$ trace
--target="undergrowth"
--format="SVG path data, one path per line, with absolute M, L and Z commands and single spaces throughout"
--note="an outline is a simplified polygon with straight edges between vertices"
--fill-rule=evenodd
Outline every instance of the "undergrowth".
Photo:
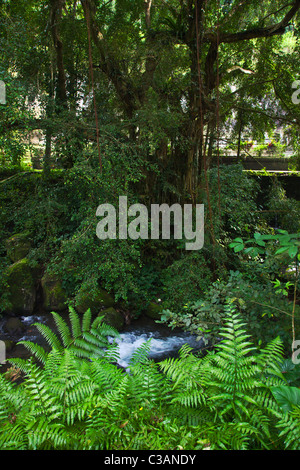
M 197 357 L 187 345 L 182 346 L 178 357 L 156 363 L 149 359 L 150 341 L 143 344 L 133 355 L 127 372 L 117 365 L 119 351 L 116 345 L 107 341 L 107 335 L 114 332 L 100 320 L 91 321 L 90 312 L 86 313 L 81 322 L 74 311 L 70 311 L 70 326 L 54 313 L 58 330 L 58 335 L 40 327 L 49 345 L 48 351 L 31 343 L 22 342 L 34 355 L 28 360 L 12 359 L 11 363 L 20 369 L 23 375 L 22 383 L 17 385 L 1 374 L 0 379 L 0 448 L 8 450 L 37 450 L 152 449 L 231 449 L 238 450 L 261 449 L 300 449 L 300 407 L 296 399 L 289 398 L 289 407 L 283 407 L 283 395 L 291 390 L 282 372 L 283 352 L 281 340 L 277 337 L 263 349 L 257 349 L 252 343 L 241 318 L 231 303 L 227 303 L 225 310 L 225 323 L 220 332 L 220 341 L 213 351 L 202 357 Z M 278 386 L 282 392 L 278 401 Z

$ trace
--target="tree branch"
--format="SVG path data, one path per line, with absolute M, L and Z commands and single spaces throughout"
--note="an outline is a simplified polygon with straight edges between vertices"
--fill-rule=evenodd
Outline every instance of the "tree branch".
M 57 93 L 59 100 L 60 104 L 66 105 L 67 99 L 66 82 L 66 78 L 64 65 L 63 52 L 63 46 L 62 42 L 60 38 L 59 29 L 59 25 L 61 20 L 62 10 L 65 5 L 64 0 L 51 0 L 50 24 L 50 28 L 54 46 L 56 51 L 56 56 L 58 75 L 58 80 Z
M 151 50 L 153 46 L 150 42 L 154 40 L 150 36 L 147 41 L 148 49 L 145 64 L 145 71 L 141 76 L 141 85 L 136 85 L 128 74 L 122 68 L 112 51 L 111 51 L 96 22 L 95 16 L 96 8 L 94 0 L 80 0 L 86 17 L 89 14 L 91 34 L 93 41 L 98 50 L 100 57 L 99 65 L 94 67 L 99 69 L 111 80 L 122 103 L 125 111 L 128 118 L 133 118 L 134 111 L 138 109 L 145 98 L 146 93 L 153 80 L 153 76 L 157 66 L 158 60 L 156 56 Z M 150 27 L 151 19 L 150 15 L 151 11 L 152 0 L 145 0 L 145 18 L 147 30 Z
M 241 41 L 246 40 L 263 37 L 269 37 L 274 35 L 283 34 L 286 28 L 289 24 L 292 19 L 296 14 L 300 8 L 300 0 L 295 0 L 293 6 L 281 21 L 274 25 L 262 28 L 256 28 L 248 30 L 235 33 L 220 33 L 219 43 L 233 43 Z M 209 41 L 216 40 L 216 35 L 211 33 L 207 33 L 204 37 L 204 39 Z

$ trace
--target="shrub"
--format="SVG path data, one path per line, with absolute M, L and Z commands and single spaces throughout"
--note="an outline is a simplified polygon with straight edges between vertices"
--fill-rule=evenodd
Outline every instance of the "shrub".
M 174 310 L 165 309 L 160 320 L 166 322 L 172 327 L 180 327 L 202 338 L 204 336 L 206 342 L 217 343 L 224 318 L 223 310 L 227 299 L 232 299 L 248 328 L 256 344 L 260 342 L 264 344 L 275 336 L 280 336 L 288 350 L 290 349 L 291 336 L 290 329 L 290 316 L 294 307 L 288 303 L 285 296 L 276 294 L 271 284 L 266 284 L 259 282 L 255 279 L 250 279 L 241 273 L 231 271 L 228 280 L 219 280 L 211 284 L 203 296 L 196 297 L 185 305 Z M 300 310 L 297 308 L 298 315 Z
M 202 296 L 211 282 L 212 278 L 212 273 L 202 253 L 196 252 L 184 255 L 172 264 L 162 273 L 162 280 L 164 292 L 164 307 L 169 308 L 180 307 L 186 304 L 191 299 L 196 299 Z

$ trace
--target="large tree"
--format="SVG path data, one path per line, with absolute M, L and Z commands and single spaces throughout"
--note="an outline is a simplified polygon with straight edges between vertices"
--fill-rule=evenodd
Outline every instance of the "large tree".
M 181 192 L 186 191 L 193 199 L 197 188 L 199 175 L 207 165 L 207 149 L 211 149 L 220 129 L 220 118 L 225 119 L 226 102 L 221 100 L 228 95 L 228 83 L 240 74 L 244 75 L 242 85 L 246 86 L 245 77 L 252 88 L 266 80 L 259 72 L 263 55 L 261 44 L 283 35 L 296 18 L 300 5 L 299 0 L 283 5 L 279 2 L 200 0 L 175 1 L 170 5 L 158 0 L 138 2 L 135 12 L 127 1 L 108 2 L 113 25 L 109 27 L 103 22 L 105 6 L 95 0 L 81 0 L 87 22 L 90 26 L 93 40 L 97 51 L 93 58 L 93 65 L 101 70 L 114 86 L 126 117 L 131 124 L 130 135 L 134 141 L 137 137 L 137 129 L 142 130 L 143 124 L 136 118 L 147 106 L 151 107 L 151 90 L 157 96 L 156 105 L 166 112 L 166 104 L 180 116 L 176 137 L 169 136 L 169 142 L 163 137 L 156 150 L 156 155 L 163 161 L 170 160 L 176 171 Z M 164 69 L 168 57 L 173 58 L 175 49 L 180 50 L 183 66 L 177 68 L 177 78 L 181 84 L 167 84 L 175 78 L 177 63 L 169 63 L 169 70 Z M 124 54 L 120 55 L 120 45 L 116 48 L 116 39 L 112 33 L 120 34 L 119 27 L 128 30 L 130 20 L 132 36 L 126 38 L 123 44 Z M 132 59 L 137 63 L 136 69 L 132 64 Z M 117 18 L 120 22 L 118 28 L 115 23 Z M 185 99 L 185 110 L 181 105 Z M 249 67 L 242 67 L 246 62 Z
M 178 197 L 195 201 L 199 198 L 199 190 L 217 143 L 221 137 L 227 120 L 234 115 L 237 140 L 245 126 L 252 124 L 252 129 L 275 125 L 278 120 L 293 126 L 299 124 L 299 112 L 288 100 L 288 91 L 297 76 L 293 63 L 298 59 L 298 23 L 300 0 L 285 3 L 267 0 L 176 0 L 169 2 L 162 0 L 111 0 L 104 2 L 97 0 L 49 0 L 44 4 L 33 0 L 27 2 L 6 2 L 2 6 L 1 42 L 9 48 L 2 53 L 8 81 L 22 83 L 23 98 L 34 95 L 39 99 L 43 112 L 38 118 L 16 112 L 11 118 L 6 113 L 1 121 L 2 136 L 21 128 L 41 128 L 46 134 L 45 168 L 47 169 L 53 144 L 58 161 L 66 167 L 73 165 L 85 144 L 97 142 L 101 165 L 105 168 L 100 146 L 109 125 L 114 124 L 113 137 L 135 149 L 143 155 L 145 182 L 139 193 L 163 199 L 173 193 Z M 296 42 L 291 53 L 280 53 L 286 34 L 292 35 Z M 18 40 L 22 31 L 23 43 Z

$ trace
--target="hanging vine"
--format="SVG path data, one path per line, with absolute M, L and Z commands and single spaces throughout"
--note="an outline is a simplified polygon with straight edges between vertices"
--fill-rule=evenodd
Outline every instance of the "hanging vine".
M 220 172 L 220 89 L 219 91 L 220 84 L 219 61 L 219 55 L 220 33 L 220 0 L 217 0 L 217 48 L 216 65 L 217 69 L 216 74 L 216 88 L 217 92 L 216 107 L 216 112 L 217 114 L 216 119 L 217 125 L 216 123 L 217 129 L 217 157 L 218 179 L 218 203 L 219 217 L 221 217 L 221 195 Z
M 215 239 L 215 235 L 212 210 L 210 192 L 207 169 L 206 150 L 205 146 L 203 146 L 204 135 L 203 108 L 202 98 L 204 93 L 200 63 L 200 48 L 199 25 L 199 18 L 198 3 L 196 0 L 195 5 L 196 34 L 197 60 L 198 83 L 199 89 L 199 100 L 200 122 L 200 139 L 202 150 L 203 168 L 204 170 L 205 186 L 207 198 L 207 202 L 209 213 L 210 225 L 210 229 L 212 242 L 214 247 L 216 242 Z M 204 1 L 205 5 L 207 0 Z M 214 258 L 213 261 L 214 264 Z
M 100 147 L 99 130 L 99 125 L 97 109 L 96 98 L 95 93 L 94 78 L 93 67 L 92 54 L 91 39 L 90 24 L 90 20 L 89 7 L 85 6 L 86 19 L 88 35 L 89 58 L 89 62 L 90 76 L 92 89 L 94 109 L 95 118 L 96 132 L 96 136 L 97 148 L 99 160 L 100 170 L 102 174 L 102 160 Z M 86 4 L 86 1 L 82 3 Z

